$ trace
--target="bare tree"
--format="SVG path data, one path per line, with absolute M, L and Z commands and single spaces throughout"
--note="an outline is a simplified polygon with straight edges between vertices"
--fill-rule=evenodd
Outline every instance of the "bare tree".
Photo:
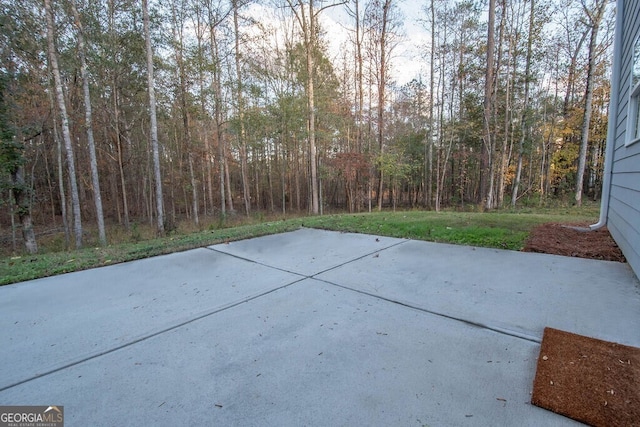
M 69 118 L 67 112 L 62 85 L 62 80 L 59 69 L 55 41 L 54 18 L 51 0 L 44 0 L 47 26 L 47 42 L 51 71 L 53 75 L 56 95 L 61 121 L 63 138 L 66 151 L 67 168 L 70 182 L 72 206 L 74 221 L 74 235 L 76 248 L 82 248 L 82 230 L 81 213 L 75 166 L 74 153 L 69 126 Z
M 239 7 L 238 0 L 232 0 L 235 50 L 236 86 L 236 98 L 239 127 L 239 134 L 238 132 L 240 154 L 241 174 L 243 193 L 243 200 L 245 209 L 245 213 L 248 217 L 251 209 L 251 200 L 248 173 L 248 156 L 245 125 L 245 111 L 243 91 L 243 77 L 241 61 L 239 22 L 238 24 L 239 12 Z
M 180 108 L 181 112 L 183 129 L 181 133 L 181 138 L 186 149 L 192 200 L 192 211 L 194 224 L 199 226 L 199 216 L 198 212 L 199 200 L 198 202 L 197 182 L 195 178 L 193 155 L 193 144 L 189 111 L 187 103 L 187 72 L 184 57 L 184 49 L 185 2 L 181 2 L 179 11 L 174 0 L 171 4 L 172 24 L 172 31 L 174 39 L 174 47 L 176 61 Z
M 434 103 L 435 95 L 435 60 L 436 38 L 435 5 L 435 0 L 431 0 L 429 7 L 431 30 L 430 66 L 429 89 L 429 122 L 427 142 L 428 146 L 426 157 L 425 174 L 427 175 L 425 196 L 426 200 L 426 207 L 431 208 L 433 204 L 433 152 L 435 128 L 434 113 L 435 107 Z
M 491 118 L 494 105 L 493 99 L 494 89 L 494 61 L 495 39 L 495 15 L 496 4 L 495 0 L 489 0 L 489 12 L 487 41 L 486 64 L 484 95 L 483 139 L 483 149 L 481 157 L 480 185 L 482 201 L 486 209 L 492 209 L 494 205 L 493 189 L 494 185 L 493 168 L 493 159 L 494 145 L 491 133 Z
M 91 176 L 94 195 L 94 202 L 99 235 L 99 243 L 104 246 L 107 243 L 103 211 L 97 160 L 93 130 L 92 110 L 89 86 L 89 78 L 87 68 L 84 32 L 80 15 L 77 8 L 76 1 L 72 0 L 71 5 L 72 11 L 77 32 L 78 48 L 78 53 L 80 60 L 80 69 L 82 81 L 85 110 L 85 123 L 90 159 Z
M 351 0 L 354 8 L 348 7 L 347 11 L 352 18 L 355 25 L 354 33 L 355 75 L 355 89 L 354 93 L 355 97 L 354 101 L 356 107 L 355 122 L 355 141 L 356 151 L 358 154 L 362 153 L 363 147 L 364 105 L 364 68 L 363 47 L 364 39 L 363 18 L 362 14 L 363 10 L 360 0 Z M 358 205 L 358 195 L 350 206 L 350 211 Z M 356 174 L 356 188 L 358 179 L 360 174 Z M 370 179 L 367 184 L 370 185 Z
M 577 206 L 581 206 L 584 180 L 584 175 L 586 166 L 589 137 L 589 131 L 592 113 L 593 83 L 596 59 L 597 41 L 599 28 L 605 13 L 607 4 L 607 0 L 596 0 L 591 10 L 588 8 L 583 0 L 582 3 L 585 13 L 588 17 L 591 30 L 588 59 L 585 96 L 585 110 L 583 120 L 581 136 L 581 142 L 576 182 L 575 198 Z
M 388 83 L 388 57 L 390 53 L 389 32 L 392 16 L 392 0 L 385 0 L 382 4 L 382 11 L 379 32 L 379 50 L 378 79 L 378 100 L 377 117 L 378 133 L 377 137 L 378 141 L 379 154 L 382 156 L 384 152 L 384 144 L 385 118 L 384 113 L 386 101 L 386 95 L 385 91 Z M 377 205 L 379 212 L 382 208 L 383 194 L 383 171 L 380 167 L 378 179 Z
M 512 192 L 511 207 L 515 209 L 522 171 L 524 148 L 524 144 L 527 133 L 528 126 L 529 106 L 529 97 L 531 78 L 531 72 L 532 52 L 535 16 L 535 0 L 530 0 L 530 6 L 529 27 L 527 43 L 527 50 L 525 70 L 525 84 L 523 104 L 523 110 L 521 116 L 521 131 L 518 148 L 518 157 L 515 180 L 513 184 Z
M 320 13 L 328 8 L 340 5 L 345 4 L 347 0 L 328 4 L 323 4 L 320 0 L 320 6 L 317 10 L 314 4 L 314 0 L 285 0 L 294 14 L 302 32 L 306 61 L 306 88 L 308 115 L 308 136 L 311 189 L 311 213 L 315 215 L 319 214 L 319 189 L 316 138 L 315 85 L 315 71 L 314 56 L 318 47 L 317 32 L 317 24 Z
M 151 42 L 148 6 L 148 0 L 142 0 L 143 18 L 147 64 L 147 77 L 150 115 L 150 139 L 153 155 L 153 165 L 155 185 L 157 225 L 157 233 L 162 236 L 165 232 L 164 221 L 163 198 L 160 165 L 158 135 L 154 76 L 153 53 Z
M 561 26 L 564 30 L 564 36 L 566 36 L 565 44 L 566 53 L 570 58 L 568 69 L 567 78 L 567 82 L 562 112 L 565 119 L 568 119 L 570 107 L 574 97 L 578 63 L 578 59 L 585 41 L 591 29 L 581 20 L 576 21 L 575 17 L 570 14 L 571 8 L 561 8 L 562 18 Z M 574 40 L 576 30 L 581 35 L 577 42 Z

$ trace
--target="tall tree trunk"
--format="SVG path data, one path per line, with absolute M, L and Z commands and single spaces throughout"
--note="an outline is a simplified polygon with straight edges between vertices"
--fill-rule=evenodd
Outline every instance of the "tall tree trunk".
M 430 64 L 430 75 L 429 114 L 429 134 L 427 139 L 428 143 L 428 147 L 426 159 L 426 170 L 425 172 L 427 175 L 425 197 L 426 197 L 425 205 L 431 210 L 433 203 L 433 157 L 434 135 L 434 127 L 435 123 L 434 118 L 434 113 L 435 67 L 436 28 L 435 17 L 435 0 L 431 0 L 430 3 L 431 25 L 431 41 Z
M 307 95 L 309 115 L 308 129 L 309 135 L 309 153 L 311 188 L 311 214 L 319 214 L 319 193 L 317 169 L 317 153 L 315 123 L 315 72 L 314 55 L 316 43 L 315 15 L 313 3 L 313 0 L 309 0 L 309 26 L 305 32 L 307 76 Z M 304 8 L 301 8 L 302 12 L 304 19 Z
M 516 50 L 513 46 L 518 43 L 513 41 L 514 37 L 509 33 L 509 39 L 507 57 L 507 62 L 505 67 L 506 71 L 506 76 L 504 102 L 504 111 L 503 136 L 500 154 L 500 166 L 498 184 L 498 191 L 497 206 L 503 206 L 504 196 L 506 184 L 505 182 L 508 166 L 508 162 L 507 149 L 509 136 L 509 131 L 511 120 L 510 108 L 511 80 L 510 67 L 511 61 L 517 62 L 513 57 Z M 505 24 L 507 17 L 507 0 L 502 0 L 500 24 L 500 40 L 499 45 L 501 45 L 504 39 L 503 35 Z M 498 60 L 498 74 L 501 67 L 501 60 Z M 496 118 L 496 130 L 498 129 L 497 114 L 493 114 Z
M 523 105 L 523 109 L 521 117 L 521 133 L 518 146 L 518 156 L 515 179 L 513 185 L 511 203 L 511 207 L 515 208 L 517 200 L 522 170 L 525 137 L 526 137 L 528 126 L 529 90 L 530 91 L 532 50 L 533 41 L 535 0 L 530 0 L 530 6 L 529 29 L 527 44 L 527 50 L 525 70 L 525 84 Z
M 118 175 L 121 189 L 122 205 L 122 223 L 128 232 L 130 227 L 128 196 L 124 166 L 124 157 L 122 139 L 120 128 L 119 84 L 117 69 L 111 71 L 113 77 L 111 82 L 112 88 L 111 93 L 114 117 L 113 121 L 114 141 L 116 146 L 117 154 Z M 115 4 L 114 0 L 109 0 L 108 6 L 109 36 L 109 42 L 113 47 L 118 44 L 115 31 Z M 113 63 L 117 63 L 117 55 L 114 50 L 112 58 L 110 58 Z M 120 209 L 120 205 L 117 203 L 118 220 L 121 221 Z
M 179 94 L 183 129 L 180 138 L 184 138 L 184 146 L 187 153 L 187 158 L 191 191 L 193 220 L 195 225 L 199 225 L 199 217 L 198 210 L 199 204 L 198 200 L 197 183 L 195 176 L 193 161 L 193 141 L 190 122 L 190 117 L 187 104 L 187 78 L 183 54 L 184 50 L 183 32 L 184 20 L 184 4 L 183 2 L 179 17 L 174 0 L 171 6 L 173 25 L 173 33 L 175 45 L 175 53 L 178 70 Z
M 436 181 L 435 204 L 435 208 L 436 212 L 439 212 L 441 207 L 441 195 L 443 190 L 440 178 L 439 180 L 441 165 L 441 151 L 445 144 L 444 105 L 445 103 L 443 98 L 439 104 L 438 118 L 439 122 L 438 147 L 436 151 L 436 168 L 435 175 Z M 445 94 L 446 90 L 446 84 L 445 69 L 444 65 L 446 61 L 446 53 L 443 49 L 441 52 L 440 69 L 437 85 L 439 89 L 440 94 Z M 448 27 L 445 20 L 444 26 L 442 40 L 447 40 L 448 34 Z
M 51 4 L 51 0 L 44 0 L 47 26 L 47 36 L 49 59 L 54 80 L 55 90 L 60 116 L 64 143 L 66 151 L 68 175 L 69 175 L 70 184 L 74 226 L 75 247 L 78 249 L 82 247 L 82 228 L 80 204 L 76 176 L 74 155 L 69 126 L 69 121 L 66 108 L 62 85 L 62 81 L 58 66 L 57 53 L 55 48 L 54 17 Z
M 217 145 L 217 151 L 219 174 L 219 187 L 221 216 L 224 220 L 228 210 L 233 213 L 234 212 L 233 199 L 230 190 L 228 171 L 226 160 L 226 142 L 223 127 L 221 67 L 216 30 L 217 25 L 222 21 L 217 18 L 211 3 L 207 1 L 211 55 L 213 62 L 212 79 L 211 83 L 214 101 L 214 111 L 213 115 Z
M 314 79 L 315 67 L 314 62 L 315 40 L 315 15 L 313 7 L 313 0 L 309 0 L 309 16 L 308 27 L 306 18 L 304 18 L 304 7 L 301 8 L 303 22 L 306 51 L 307 82 L 308 124 L 309 154 L 311 189 L 311 214 L 319 214 L 319 194 L 317 170 L 317 153 L 315 123 L 315 83 Z
M 599 29 L 606 7 L 606 0 L 596 0 L 594 14 L 588 11 L 585 6 L 585 11 L 589 17 L 591 26 L 591 33 L 589 49 L 585 97 L 585 110 L 583 120 L 581 136 L 581 142 L 578 167 L 576 181 L 575 198 L 577 207 L 581 206 L 584 180 L 584 176 L 587 160 L 587 155 L 589 139 L 589 131 L 592 112 L 593 86 L 593 82 L 596 58 L 597 38 Z
M 149 17 L 148 8 L 148 0 L 142 0 L 143 18 L 143 22 L 145 39 L 147 66 L 147 79 L 149 99 L 150 119 L 150 140 L 153 156 L 153 166 L 155 185 L 157 224 L 157 234 L 161 236 L 165 234 L 164 222 L 163 199 L 160 164 L 158 134 L 156 108 L 156 103 L 154 83 L 154 75 L 153 54 L 151 42 Z
M 129 207 L 128 200 L 128 193 L 124 165 L 124 151 L 121 134 L 120 133 L 120 126 L 119 121 L 120 114 L 117 96 L 117 89 L 113 92 L 114 114 L 114 130 L 117 153 L 118 171 L 121 189 L 123 213 L 123 223 L 126 231 L 130 229 Z
M 361 15 L 360 0 L 353 0 L 355 10 L 352 13 L 355 23 L 355 48 L 356 74 L 355 82 L 356 86 L 355 91 L 355 102 L 357 107 L 356 116 L 356 133 L 355 138 L 356 152 L 360 154 L 363 150 L 363 135 L 364 113 L 364 77 L 363 72 L 364 62 L 362 48 L 364 32 L 362 28 L 362 20 Z M 359 210 L 360 206 L 359 193 L 358 189 L 361 176 L 361 172 L 357 171 L 354 186 L 351 190 L 355 195 L 350 205 L 350 210 Z
M 205 55 L 204 38 L 206 30 L 204 23 L 204 12 L 199 4 L 196 7 L 197 29 L 196 27 L 197 43 L 197 49 L 199 60 L 198 70 L 199 82 L 200 114 L 201 114 L 200 126 L 204 148 L 202 175 L 203 184 L 202 193 L 203 191 L 204 212 L 205 216 L 213 212 L 214 208 L 213 199 L 213 180 L 212 165 L 214 161 L 210 139 L 210 127 L 211 121 L 206 110 L 205 101 L 206 97 L 204 68 L 206 64 L 205 59 Z
M 386 98 L 386 93 L 385 93 L 387 81 L 387 41 L 388 33 L 387 33 L 390 16 L 391 0 L 384 0 L 381 22 L 382 26 L 380 34 L 380 58 L 378 88 L 378 107 L 377 111 L 378 127 L 378 133 L 377 137 L 378 141 L 379 155 L 382 156 L 384 152 L 384 130 L 385 132 L 384 110 Z M 378 211 L 381 211 L 383 198 L 383 173 L 382 168 L 379 169 L 377 203 Z
M 315 215 L 319 214 L 319 193 L 317 167 L 317 155 L 315 123 L 316 119 L 315 114 L 315 71 L 314 56 L 317 44 L 316 25 L 317 13 L 314 9 L 314 0 L 309 0 L 306 5 L 300 0 L 293 2 L 293 0 L 287 0 L 288 5 L 294 13 L 297 20 L 303 33 L 306 61 L 306 87 L 308 123 L 307 124 L 309 153 L 309 161 L 311 201 L 310 212 Z
M 240 127 L 238 136 L 239 140 L 239 146 L 241 169 L 241 176 L 243 191 L 243 198 L 246 216 L 250 215 L 251 205 L 251 199 L 248 172 L 248 157 L 245 124 L 244 116 L 245 112 L 243 92 L 243 77 L 241 63 L 239 24 L 238 23 L 238 0 L 232 0 L 234 29 L 235 56 L 236 78 L 237 76 L 236 89 L 236 97 L 238 117 Z
M 493 163 L 494 149 L 490 123 L 494 106 L 493 101 L 494 60 L 495 40 L 495 0 L 489 0 L 489 12 L 485 77 L 484 100 L 483 135 L 483 150 L 481 156 L 481 174 L 480 182 L 482 202 L 487 210 L 494 207 L 493 189 L 494 185 Z
M 77 8 L 76 1 L 72 0 L 71 5 L 75 23 L 77 29 L 78 51 L 80 62 L 80 67 L 83 89 L 85 112 L 85 123 L 90 159 L 91 177 L 94 196 L 94 201 L 99 237 L 99 241 L 102 246 L 107 244 L 100 186 L 98 168 L 92 122 L 92 110 L 86 59 L 86 50 L 82 23 Z
M 58 185 L 60 201 L 60 205 L 65 241 L 65 249 L 70 248 L 70 232 L 68 220 L 64 179 L 64 171 L 62 151 L 62 144 L 59 136 L 58 129 L 57 116 L 55 112 L 55 102 L 53 98 L 52 90 L 49 90 L 49 100 L 52 113 L 53 131 L 53 136 L 56 147 L 56 158 L 58 178 Z

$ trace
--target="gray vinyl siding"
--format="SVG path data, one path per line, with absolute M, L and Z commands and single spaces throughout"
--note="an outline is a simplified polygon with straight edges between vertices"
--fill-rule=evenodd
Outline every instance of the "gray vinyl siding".
M 634 43 L 640 32 L 640 0 L 625 0 L 625 12 L 617 19 L 623 19 L 623 39 L 620 66 L 620 83 L 618 103 L 618 116 L 615 121 L 615 141 L 608 141 L 614 143 L 611 183 L 607 224 L 612 235 L 622 250 L 637 276 L 640 276 L 640 142 L 626 147 L 627 114 L 629 105 L 629 95 L 631 88 L 631 73 Z

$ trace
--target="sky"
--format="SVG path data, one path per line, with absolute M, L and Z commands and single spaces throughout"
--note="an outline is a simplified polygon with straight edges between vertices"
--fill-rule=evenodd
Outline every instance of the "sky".
M 392 68 L 391 73 L 392 79 L 400 86 L 425 73 L 420 68 L 425 66 L 421 56 L 421 47 L 425 46 L 430 40 L 427 32 L 418 20 L 423 17 L 422 6 L 423 2 L 407 0 L 398 3 L 400 11 L 402 24 L 400 28 L 400 42 L 392 53 L 391 64 Z M 344 45 L 348 43 L 350 30 L 354 27 L 352 18 L 348 15 L 343 6 L 339 6 L 325 9 L 320 16 L 322 26 L 326 33 L 326 39 L 329 45 L 329 54 L 334 63 L 338 63 Z M 249 15 L 260 20 L 275 19 L 268 10 L 269 6 L 257 3 L 250 5 Z
M 399 86 L 404 84 L 421 75 L 425 74 L 421 68 L 425 65 L 421 57 L 424 46 L 428 44 L 430 39 L 428 34 L 420 20 L 425 18 L 422 9 L 423 2 L 407 0 L 397 3 L 400 10 L 402 24 L 400 31 L 401 41 L 393 51 L 391 63 L 392 67 L 391 76 Z M 341 49 L 341 45 L 348 39 L 348 28 L 353 28 L 353 20 L 344 10 L 344 5 L 325 10 L 321 16 L 322 24 L 327 33 L 327 37 L 331 51 L 338 55 Z

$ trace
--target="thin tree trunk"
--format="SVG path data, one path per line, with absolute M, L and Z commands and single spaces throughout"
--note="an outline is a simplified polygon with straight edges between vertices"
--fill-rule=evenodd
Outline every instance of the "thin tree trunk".
M 300 8 L 299 12 L 292 0 L 287 0 L 288 5 L 294 13 L 302 31 L 304 42 L 306 61 L 306 86 L 308 123 L 307 123 L 309 154 L 310 189 L 311 191 L 310 198 L 311 204 L 310 209 L 311 213 L 315 215 L 319 214 L 319 190 L 318 185 L 317 162 L 316 131 L 315 128 L 315 74 L 314 53 L 316 49 L 316 26 L 317 12 L 314 11 L 314 0 L 309 0 L 308 5 L 308 12 L 305 8 L 305 4 L 299 0 L 297 3 Z
M 567 87 L 563 104 L 563 115 L 565 119 L 568 119 L 569 113 L 569 106 L 572 101 L 574 93 L 575 80 L 577 64 L 579 54 L 582 49 L 582 46 L 586 38 L 589 33 L 588 27 L 583 33 L 576 47 L 571 56 L 568 72 L 567 83 Z
M 391 0 L 385 0 L 383 5 L 382 20 L 382 27 L 380 35 L 380 63 L 378 87 L 378 137 L 379 155 L 383 156 L 384 150 L 384 130 L 385 126 L 384 117 L 384 109 L 386 96 L 385 94 L 387 79 L 386 71 L 387 65 L 387 28 L 389 19 L 389 15 L 391 7 Z M 378 211 L 381 211 L 383 198 L 383 172 L 380 168 L 378 180 Z
M 197 183 L 195 177 L 193 162 L 193 156 L 191 152 L 189 152 L 188 155 L 189 171 L 192 189 L 192 200 L 193 220 L 195 225 L 198 226 L 199 224 L 198 200 L 197 191 Z
M 245 214 L 248 216 L 251 210 L 251 199 L 248 172 L 248 157 L 244 116 L 243 80 L 242 69 L 240 61 L 240 38 L 238 20 L 238 0 L 232 0 L 234 29 L 235 56 L 236 78 L 237 76 L 236 89 L 236 97 L 238 116 L 240 129 L 239 130 L 239 146 L 241 169 L 241 176 L 243 191 L 243 199 L 245 210 Z
M 85 108 L 85 123 L 90 159 L 91 176 L 94 195 L 94 200 L 99 237 L 99 241 L 102 246 L 107 245 L 99 177 L 95 145 L 92 122 L 92 113 L 91 100 L 89 86 L 89 78 L 87 70 L 86 53 L 82 23 L 77 8 L 76 1 L 72 0 L 71 5 L 77 30 L 78 50 L 81 64 L 80 69 L 83 87 L 83 91 Z
M 123 220 L 124 226 L 127 232 L 130 228 L 129 210 L 128 199 L 128 193 L 127 189 L 124 165 L 124 157 L 122 139 L 120 134 L 119 117 L 119 108 L 117 98 L 117 90 L 113 93 L 114 101 L 114 114 L 115 136 L 117 152 L 118 172 L 120 181 L 122 197 L 123 215 Z
M 306 55 L 307 77 L 308 124 L 309 146 L 309 155 L 311 187 L 311 214 L 319 214 L 319 194 L 317 170 L 317 154 L 315 124 L 315 93 L 314 78 L 315 68 L 313 55 L 315 48 L 315 20 L 313 6 L 313 0 L 309 1 L 309 27 L 304 30 L 305 35 Z M 303 22 L 306 23 L 304 16 L 304 7 L 302 11 Z
M 23 166 L 19 166 L 11 172 L 11 183 L 12 181 L 11 193 L 15 202 L 18 219 L 21 225 L 23 238 L 27 252 L 33 254 L 38 253 L 38 247 L 32 222 L 29 192 L 25 183 L 23 173 Z
M 513 52 L 515 52 L 514 44 L 518 44 L 510 40 L 509 45 L 509 53 L 506 68 L 506 77 L 505 88 L 504 107 L 505 111 L 504 116 L 503 130 L 504 134 L 502 139 L 501 156 L 500 175 L 498 187 L 498 207 L 503 205 L 506 184 L 505 183 L 505 178 L 508 171 L 509 157 L 508 150 L 508 146 L 511 124 L 511 98 L 512 74 L 510 73 L 511 61 L 515 64 L 517 62 L 513 56 Z
M 70 245 L 70 232 L 68 220 L 65 189 L 64 182 L 64 172 L 62 150 L 62 145 L 58 131 L 57 116 L 55 112 L 55 103 L 53 97 L 52 91 L 49 91 L 49 100 L 52 113 L 53 131 L 53 135 L 56 146 L 56 154 L 58 178 L 58 184 L 60 201 L 60 205 L 63 227 L 65 238 L 65 249 L 68 249 Z
M 228 209 L 230 213 L 235 213 L 233 201 L 233 195 L 231 189 L 231 183 L 229 171 L 229 167 L 227 159 L 226 146 L 226 141 L 223 145 L 223 162 L 225 178 L 227 202 Z
M 507 16 L 506 0 L 501 0 L 501 10 L 499 22 L 498 49 L 498 54 L 496 62 L 496 75 L 500 77 L 500 70 L 502 69 L 503 59 L 502 61 L 503 52 L 502 45 L 503 47 L 505 36 L 505 23 Z M 499 169 L 497 169 L 498 180 L 496 206 L 500 207 L 503 206 L 505 187 L 505 177 L 506 173 L 505 156 L 505 142 L 503 139 Z M 508 116 L 509 90 L 509 62 L 511 59 L 511 43 L 509 43 L 506 68 L 507 81 L 505 87 L 505 116 Z M 496 108 L 493 113 L 494 128 L 497 135 L 500 126 L 498 109 Z M 495 142 L 497 148 L 497 136 Z
M 585 110 L 582 127 L 578 169 L 577 173 L 575 195 L 576 205 L 581 207 L 584 179 L 584 175 L 586 166 L 589 137 L 589 131 L 592 112 L 593 86 L 593 76 L 595 68 L 597 41 L 597 37 L 600 24 L 604 15 L 607 2 L 603 0 L 601 4 L 596 1 L 596 6 L 595 16 L 593 16 L 587 11 L 591 21 L 591 36 L 590 41 L 585 96 Z
M 511 202 L 511 207 L 515 208 L 516 205 L 521 178 L 524 149 L 524 144 L 528 126 L 527 122 L 528 118 L 529 98 L 529 93 L 531 76 L 530 75 L 532 55 L 533 35 L 535 0 L 530 0 L 529 35 L 528 33 L 526 62 L 525 69 L 525 85 L 523 105 L 523 109 L 521 117 L 521 133 L 518 148 L 518 157 L 515 180 L 513 184 L 513 188 Z
M 316 42 L 315 25 L 315 16 L 313 0 L 309 0 L 309 27 L 306 31 L 305 39 L 306 49 L 307 80 L 309 120 L 309 157 L 311 177 L 311 186 L 312 196 L 311 200 L 312 214 L 319 214 L 319 194 L 317 170 L 317 154 L 315 124 L 315 80 L 314 82 L 315 74 L 314 54 Z M 304 8 L 302 8 L 303 20 L 304 18 Z
M 494 60 L 495 40 L 495 0 L 489 0 L 489 12 L 485 77 L 484 100 L 483 139 L 483 146 L 481 158 L 481 177 L 480 182 L 482 202 L 485 208 L 490 210 L 494 207 L 493 188 L 494 184 L 493 169 L 493 139 L 492 139 L 490 122 L 494 106 L 493 101 Z
M 128 232 L 130 229 L 130 225 L 128 199 L 128 195 L 124 170 L 124 157 L 120 127 L 120 112 L 118 96 L 119 92 L 119 84 L 117 70 L 112 70 L 113 76 L 111 96 L 112 97 L 114 120 L 113 118 L 114 134 L 114 141 L 116 145 L 117 153 L 118 172 L 121 189 L 122 205 L 122 218 L 120 212 L 120 206 L 117 201 L 118 220 L 122 219 L 122 223 Z M 115 29 L 115 7 L 114 0 L 109 0 L 109 39 L 111 44 L 115 46 L 116 42 Z M 115 53 L 111 60 L 116 61 Z
M 183 127 L 182 138 L 184 138 L 184 146 L 187 153 L 192 202 L 192 212 L 194 224 L 199 225 L 198 203 L 197 182 L 195 176 L 193 161 L 193 143 L 190 122 L 190 118 L 187 103 L 187 82 L 185 66 L 183 55 L 184 48 L 183 44 L 183 28 L 184 24 L 183 19 L 184 9 L 180 9 L 180 15 L 178 17 L 174 1 L 171 8 L 173 23 L 173 33 L 175 44 L 175 48 L 176 60 L 178 68 L 178 75 L 180 99 L 182 122 Z M 178 140 L 178 135 L 175 139 Z
M 439 141 L 438 148 L 436 151 L 436 172 L 435 176 L 436 180 L 435 207 L 436 212 L 439 212 L 441 207 L 441 196 L 443 189 L 439 178 L 441 165 L 441 151 L 445 141 L 444 128 L 445 130 L 444 121 L 444 99 L 442 99 L 439 106 L 438 119 L 439 117 Z M 438 85 L 440 93 L 444 95 L 446 88 L 445 68 L 444 66 L 446 58 L 446 54 L 443 50 L 441 53 L 442 57 L 440 71 L 438 77 Z M 448 34 L 447 32 L 448 28 L 446 22 L 444 28 L 444 33 L 442 39 L 446 41 Z
M 363 38 L 362 23 L 360 15 L 360 0 L 354 0 L 355 11 L 354 16 L 355 17 L 356 33 L 355 48 L 356 46 L 356 91 L 357 113 L 356 138 L 356 147 L 357 153 L 361 154 L 363 149 L 363 134 L 364 112 L 364 92 L 363 59 L 362 48 Z M 355 210 L 360 210 L 360 202 L 358 194 L 360 172 L 357 172 L 356 176 L 355 189 L 356 195 L 351 202 Z M 351 204 L 350 209 L 351 212 Z
M 58 65 L 57 55 L 55 47 L 54 20 L 53 12 L 51 4 L 51 0 L 44 0 L 47 26 L 47 35 L 49 58 L 55 86 L 56 97 L 60 114 L 64 142 L 66 151 L 67 163 L 67 167 L 70 181 L 74 228 L 75 245 L 77 249 L 82 248 L 82 228 L 80 204 L 76 176 L 74 155 L 69 126 L 69 121 L 66 108 L 62 85 L 62 81 Z
M 219 175 L 219 186 L 220 200 L 221 216 L 224 220 L 227 212 L 227 208 L 232 212 L 234 211 L 230 190 L 226 191 L 229 184 L 229 179 L 226 164 L 226 153 L 224 132 L 222 128 L 223 117 L 222 116 L 222 87 L 218 46 L 215 29 L 213 12 L 209 4 L 209 20 L 211 48 L 211 54 L 214 62 L 212 87 L 214 99 L 214 119 L 217 144 L 217 148 Z M 227 207 L 227 198 L 229 202 Z
M 154 79 L 153 53 L 151 44 L 149 16 L 147 0 L 142 0 L 143 18 L 143 22 L 145 37 L 146 54 L 147 64 L 147 78 L 149 99 L 150 115 L 150 139 L 153 155 L 153 166 L 155 185 L 156 202 L 157 224 L 157 234 L 161 236 L 165 235 L 164 222 L 162 185 L 160 166 L 159 149 L 155 94 Z
M 426 202 L 425 204 L 430 210 L 433 205 L 433 159 L 434 133 L 434 111 L 435 69 L 435 49 L 436 45 L 435 14 L 435 0 L 431 0 L 430 4 L 431 22 L 431 41 L 430 64 L 430 70 L 429 121 L 429 128 L 427 160 L 427 168 L 426 172 L 427 176 L 425 196 L 426 194 Z

